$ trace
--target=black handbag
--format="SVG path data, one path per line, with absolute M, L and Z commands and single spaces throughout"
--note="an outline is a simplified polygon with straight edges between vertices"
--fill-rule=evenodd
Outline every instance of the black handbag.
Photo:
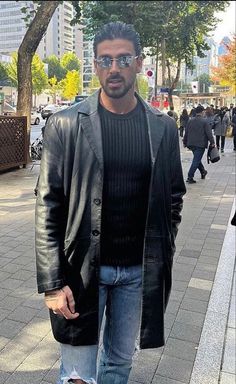
M 219 151 L 217 147 L 213 147 L 209 146 L 207 154 L 207 161 L 209 165 L 210 161 L 212 163 L 218 162 L 220 159 Z

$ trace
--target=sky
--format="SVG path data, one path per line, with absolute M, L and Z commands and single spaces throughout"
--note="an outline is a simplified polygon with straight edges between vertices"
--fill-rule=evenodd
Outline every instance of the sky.
M 235 12 L 236 12 L 235 8 L 236 1 L 230 1 L 230 5 L 227 7 L 225 12 L 219 12 L 215 14 L 218 18 L 222 19 L 222 20 L 218 25 L 212 36 L 214 40 L 218 43 L 221 41 L 224 36 L 227 36 L 232 37 L 232 34 L 235 34 L 235 26 L 236 22 L 235 17 Z

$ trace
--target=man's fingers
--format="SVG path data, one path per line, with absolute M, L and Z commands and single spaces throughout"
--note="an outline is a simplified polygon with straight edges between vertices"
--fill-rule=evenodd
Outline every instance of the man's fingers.
M 71 309 L 68 306 L 68 299 L 67 295 L 61 295 L 58 299 L 58 304 L 57 302 L 58 309 L 63 316 L 67 319 L 74 319 L 78 317 L 80 315 L 77 313 L 72 313 Z M 72 294 L 72 299 L 74 302 L 73 296 Z

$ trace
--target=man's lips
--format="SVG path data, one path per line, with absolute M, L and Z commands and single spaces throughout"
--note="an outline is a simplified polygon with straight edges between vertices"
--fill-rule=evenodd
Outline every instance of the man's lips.
M 113 88 L 117 88 L 120 87 L 123 82 L 123 81 L 120 77 L 118 80 L 118 78 L 116 79 L 109 79 L 107 82 L 109 86 L 109 87 Z

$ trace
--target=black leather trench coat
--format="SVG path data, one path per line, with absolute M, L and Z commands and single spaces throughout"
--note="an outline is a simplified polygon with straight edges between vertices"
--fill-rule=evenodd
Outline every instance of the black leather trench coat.
M 76 320 L 67 320 L 63 317 L 50 313 L 53 334 L 57 341 L 74 345 L 89 345 L 98 343 L 98 286 L 103 177 L 103 157 L 100 120 L 97 112 L 99 93 L 98 91 L 86 100 L 65 110 L 61 111 L 50 117 L 45 131 L 36 209 L 36 253 L 38 292 L 40 293 L 61 287 L 68 284 L 74 293 L 76 304 L 76 310 L 81 314 Z M 164 314 L 171 288 L 171 270 L 178 224 L 181 220 L 181 212 L 185 187 L 180 159 L 178 133 L 174 120 L 154 109 L 140 99 L 145 109 L 149 134 L 152 166 L 143 258 L 143 276 L 142 313 L 140 335 L 140 348 L 154 348 L 164 345 Z

